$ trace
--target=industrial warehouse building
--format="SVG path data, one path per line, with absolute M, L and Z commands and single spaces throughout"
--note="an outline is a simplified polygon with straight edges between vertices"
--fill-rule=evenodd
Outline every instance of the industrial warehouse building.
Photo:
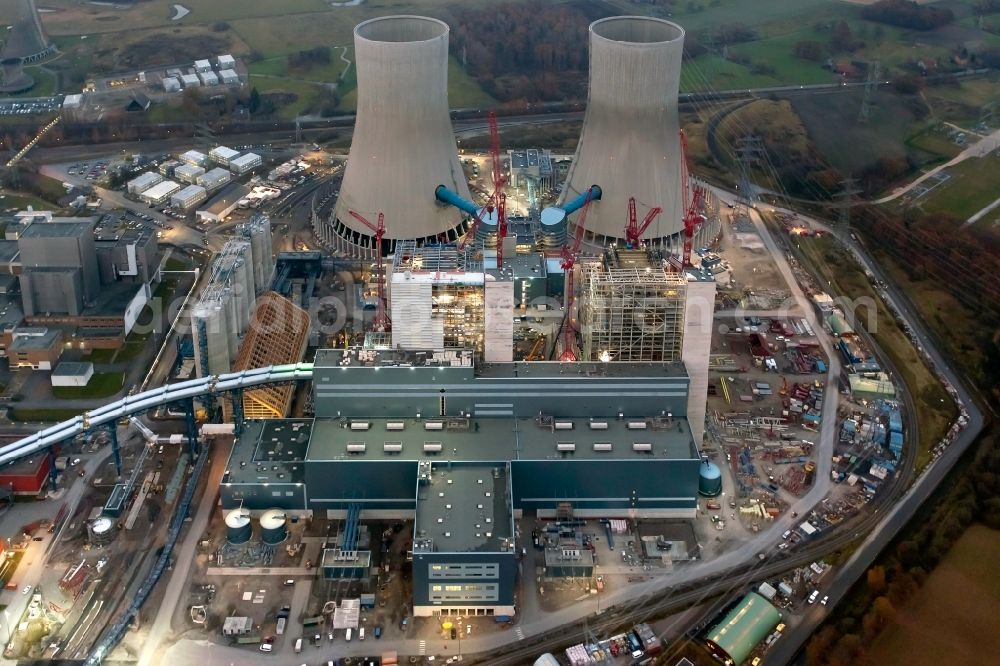
M 752 652 L 756 646 L 770 634 L 780 622 L 781 615 L 776 608 L 761 595 L 751 592 L 728 613 L 723 620 L 710 631 L 706 638 L 706 644 L 710 652 L 726 664 L 742 664 Z
M 129 181 L 126 187 L 129 194 L 139 195 L 145 191 L 163 181 L 164 179 L 161 175 L 155 172 L 146 172 L 134 179 Z
M 189 150 L 179 156 L 179 159 L 183 162 L 194 166 L 207 167 L 210 161 L 207 155 L 195 150 Z
M 218 146 L 210 150 L 209 156 L 213 161 L 221 166 L 229 166 L 230 162 L 235 159 L 240 155 L 239 151 L 234 150 L 224 146 Z
M 185 183 L 192 184 L 197 183 L 198 178 L 205 173 L 205 169 L 203 167 L 191 164 L 182 164 L 174 168 L 173 177 Z
M 701 459 L 685 418 L 688 378 L 681 364 L 641 363 L 502 363 L 474 365 L 472 350 L 382 351 L 355 349 L 318 351 L 314 366 L 315 418 L 248 421 L 233 450 L 221 490 L 222 506 L 259 512 L 274 508 L 296 515 L 348 516 L 353 510 L 365 518 L 414 518 L 414 613 L 512 613 L 515 566 L 512 520 L 525 514 L 552 517 L 569 505 L 577 517 L 695 517 Z
M 217 189 L 230 182 L 231 178 L 231 173 L 226 169 L 220 167 L 216 167 L 201 175 L 197 179 L 197 184 L 205 188 L 210 191 Z

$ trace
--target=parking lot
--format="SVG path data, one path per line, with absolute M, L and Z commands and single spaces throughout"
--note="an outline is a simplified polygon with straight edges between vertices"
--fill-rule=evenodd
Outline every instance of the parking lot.
M 0 101 L 0 115 L 26 115 L 48 113 L 60 110 L 62 102 L 59 96 L 44 98 L 36 98 L 20 100 L 15 100 L 9 99 Z

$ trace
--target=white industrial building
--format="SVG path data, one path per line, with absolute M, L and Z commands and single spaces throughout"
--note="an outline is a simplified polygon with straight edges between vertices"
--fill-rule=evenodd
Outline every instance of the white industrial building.
M 210 71 L 200 72 L 199 71 L 198 75 L 201 81 L 202 85 L 207 86 L 215 86 L 219 84 L 219 78 L 214 72 Z
M 140 199 L 146 203 L 152 205 L 158 205 L 167 200 L 170 196 L 182 188 L 178 183 L 169 180 L 165 180 L 146 190 L 140 194 Z
M 240 83 L 239 75 L 232 69 L 224 69 L 219 72 L 219 77 L 224 85 L 234 85 Z
M 181 85 L 180 81 L 176 78 L 172 77 L 164 77 L 162 80 L 162 84 L 165 92 L 170 93 L 177 92 L 181 90 Z
M 183 84 L 184 88 L 200 87 L 201 83 L 199 78 L 197 74 L 192 73 L 190 74 L 183 74 L 181 77 L 181 81 Z
M 229 54 L 224 54 L 217 57 L 217 65 L 220 70 L 229 69 L 234 69 L 236 62 L 235 58 Z
M 224 146 L 218 146 L 210 150 L 209 157 L 218 164 L 224 166 L 228 166 L 230 162 L 240 155 L 239 151 L 234 150 Z
M 64 97 L 63 103 L 62 107 L 65 109 L 78 108 L 82 105 L 83 99 L 83 94 L 69 94 Z
M 212 72 L 212 67 L 210 61 L 206 59 L 202 59 L 194 61 L 194 68 L 197 73 Z
M 202 186 L 209 190 L 217 189 L 231 181 L 231 175 L 229 171 L 220 167 L 216 167 L 198 177 L 197 184 Z
M 191 164 L 184 164 L 179 166 L 175 167 L 173 176 L 177 179 L 183 182 L 191 184 L 197 183 L 198 178 L 205 173 L 205 168 Z
M 198 185 L 190 185 L 177 192 L 170 197 L 170 205 L 174 208 L 182 209 L 186 211 L 207 199 L 207 192 L 205 188 Z
M 132 180 L 128 181 L 127 186 L 127 192 L 130 194 L 140 194 L 152 187 L 160 183 L 164 180 L 163 176 L 155 172 L 146 172 Z
M 257 167 L 261 166 L 262 162 L 261 156 L 254 153 L 247 153 L 229 161 L 229 167 L 232 172 L 236 174 L 243 174 L 248 172 Z
M 60 362 L 52 372 L 50 379 L 52 387 L 83 387 L 87 385 L 94 374 L 94 368 L 93 363 L 85 362 Z
M 206 167 L 209 163 L 209 159 L 207 155 L 201 152 L 194 150 L 190 150 L 178 156 L 181 161 L 192 165 Z

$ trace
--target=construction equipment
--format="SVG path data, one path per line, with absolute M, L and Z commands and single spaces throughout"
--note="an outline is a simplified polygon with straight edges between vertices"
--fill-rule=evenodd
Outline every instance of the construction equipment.
M 691 267 L 691 256 L 695 231 L 705 220 L 704 216 L 699 212 L 705 193 L 704 189 L 701 185 L 693 184 L 690 175 L 688 163 L 688 146 L 684 132 L 679 131 L 681 150 L 681 184 L 684 207 L 684 236 L 682 254 L 680 258 L 680 268 Z
M 588 188 L 586 197 L 575 226 L 575 233 L 572 245 L 564 246 L 561 253 L 561 267 L 566 273 L 565 312 L 563 347 L 560 360 L 566 362 L 572 362 L 577 360 L 576 355 L 573 350 L 574 334 L 572 323 L 572 311 L 575 300 L 574 277 L 574 266 L 583 238 L 587 213 L 593 200 L 594 186 Z
M 662 207 L 651 207 L 641 224 L 637 222 L 636 205 L 635 197 L 629 197 L 628 222 L 625 231 L 625 235 L 628 248 L 638 247 L 642 236 L 649 227 L 653 221 L 662 211 Z
M 387 314 L 385 292 L 385 278 L 383 248 L 382 242 L 385 231 L 384 218 L 382 211 L 378 212 L 377 224 L 373 224 L 354 210 L 349 210 L 350 215 L 362 223 L 375 233 L 375 245 L 377 265 L 377 302 L 376 317 L 374 323 L 375 331 L 384 332 L 391 330 L 391 323 Z
M 504 176 L 500 152 L 499 132 L 496 113 L 491 111 L 488 116 L 490 135 L 490 151 L 492 163 L 491 175 L 493 184 L 493 190 L 484 207 L 480 209 L 459 246 L 461 250 L 469 240 L 474 238 L 479 227 L 482 223 L 483 215 L 487 213 L 492 214 L 495 209 L 497 216 L 497 269 L 503 268 L 503 240 L 506 236 L 507 230 L 507 223 L 505 213 L 505 195 L 503 191 L 506 181 Z

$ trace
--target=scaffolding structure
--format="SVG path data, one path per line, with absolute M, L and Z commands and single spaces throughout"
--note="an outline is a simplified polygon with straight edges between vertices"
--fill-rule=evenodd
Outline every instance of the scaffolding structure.
M 645 266 L 610 267 L 606 261 L 583 264 L 583 292 L 580 299 L 581 311 L 581 329 L 583 360 L 600 360 L 658 362 L 677 362 L 682 358 L 686 310 L 687 280 L 681 275 L 667 272 L 653 260 Z
M 392 334 L 392 346 L 413 349 L 436 349 L 448 347 L 468 347 L 482 353 L 484 349 L 485 307 L 485 276 L 482 261 L 475 257 L 471 247 L 461 248 L 451 244 L 418 246 L 412 241 L 398 241 L 389 284 L 391 318 L 394 323 Z
M 302 362 L 307 347 L 310 324 L 309 313 L 273 291 L 257 299 L 255 311 L 233 367 L 234 372 L 269 366 Z M 242 391 L 243 416 L 247 419 L 284 418 L 288 415 L 295 389 L 294 383 L 284 384 L 271 384 Z

